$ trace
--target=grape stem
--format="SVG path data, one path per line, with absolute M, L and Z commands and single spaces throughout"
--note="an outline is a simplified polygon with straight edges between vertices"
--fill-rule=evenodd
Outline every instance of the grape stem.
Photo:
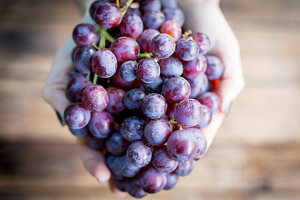
M 116 0 L 116 6 L 119 7 L 120 7 L 120 0 Z
M 123 16 L 126 14 L 127 10 L 130 6 L 132 4 L 133 0 L 129 0 L 123 8 L 121 9 L 122 15 Z
M 139 56 L 139 58 L 150 58 L 154 55 L 151 53 L 141 53 Z
M 102 31 L 101 32 L 101 27 L 100 30 L 100 34 L 99 47 L 95 48 L 98 50 L 105 48 L 105 42 L 106 38 Z M 96 85 L 97 84 L 98 76 L 97 74 L 94 74 L 93 79 L 93 85 Z
M 90 77 L 90 73 L 89 72 L 86 76 L 86 78 L 88 81 Z
M 102 28 L 100 28 L 100 33 L 104 36 L 105 40 L 106 38 L 108 42 L 109 41 L 111 43 L 113 43 L 116 39 L 109 34 L 106 29 Z
M 94 43 L 92 43 L 92 45 L 95 49 L 100 50 L 100 48 Z

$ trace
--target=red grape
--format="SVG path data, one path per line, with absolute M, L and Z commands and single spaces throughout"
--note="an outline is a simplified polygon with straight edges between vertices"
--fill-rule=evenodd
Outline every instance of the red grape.
M 106 164 L 107 166 L 110 170 L 112 177 L 117 180 L 124 180 L 124 176 L 121 173 L 120 166 L 121 168 L 121 162 L 123 157 L 119 156 L 109 155 L 106 159 Z
M 177 183 L 179 178 L 178 177 L 176 174 L 167 174 L 167 182 L 164 188 L 164 190 L 169 190 L 173 188 Z
M 133 39 L 128 37 L 120 37 L 117 39 L 111 44 L 110 49 L 115 55 L 119 63 L 122 63 L 130 60 L 133 61 L 137 59 L 139 55 L 140 51 L 140 49 L 138 43 Z
M 147 194 L 140 186 L 139 180 L 135 179 L 132 179 L 127 182 L 126 189 L 131 196 L 135 198 L 142 198 L 146 196 Z
M 192 98 L 196 98 L 199 94 L 200 95 L 208 90 L 209 85 L 207 77 L 205 74 L 200 74 L 199 76 L 193 79 L 188 80 L 190 84 L 191 88 L 191 93 L 190 97 Z
M 169 8 L 174 9 L 178 8 L 178 5 L 177 0 L 161 0 L 162 6 L 164 8 Z
M 142 139 L 144 131 L 145 123 L 145 121 L 135 116 L 131 116 L 133 117 L 126 118 L 123 122 L 120 130 L 122 135 L 127 141 L 132 142 L 137 141 Z
M 168 139 L 172 132 L 172 129 L 170 124 L 169 121 L 168 121 L 164 119 L 155 119 L 157 120 L 152 120 L 148 122 L 145 128 L 144 133 L 145 138 L 148 144 L 155 146 L 160 146 L 166 143 Z
M 121 23 L 122 17 L 122 13 L 120 9 L 116 6 L 108 4 L 100 4 L 96 9 L 94 16 L 94 18 L 97 24 L 104 28 L 112 28 L 117 26 Z
M 179 40 L 181 38 L 182 30 L 180 25 L 174 20 L 167 20 L 169 21 L 165 21 L 162 25 L 160 29 L 161 33 L 165 33 L 169 35 L 174 38 L 175 41 Z
M 146 95 L 143 90 L 136 88 L 135 89 L 129 90 L 126 94 L 124 101 L 124 102 L 126 106 L 129 110 L 139 110 L 143 99 L 147 96 Z
M 109 4 L 111 3 L 106 0 L 96 0 L 98 1 L 95 1 L 91 4 L 90 8 L 89 13 L 92 19 L 94 19 L 95 12 L 98 6 L 102 5 L 103 4 Z
M 138 38 L 141 34 L 143 31 L 143 24 L 142 20 L 138 15 L 132 14 L 126 14 L 121 23 L 119 27 L 122 35 L 127 36 L 133 38 Z
M 165 8 L 163 11 L 165 15 L 165 19 L 168 20 L 175 20 L 181 27 L 184 23 L 185 19 L 184 14 L 182 10 L 178 8 L 177 9 Z
M 93 72 L 97 74 L 100 78 L 108 78 L 112 76 L 116 73 L 117 67 L 117 60 L 115 56 L 111 51 L 104 49 L 98 51 L 93 55 L 91 64 Z
M 122 64 L 119 69 L 120 71 L 120 76 L 126 81 L 133 81 L 135 80 L 137 76 L 136 72 L 137 68 L 137 63 L 133 61 L 127 61 L 123 63 Z
M 205 105 L 210 108 L 213 114 L 217 113 L 218 112 L 219 112 L 221 101 L 220 97 L 215 93 L 211 92 L 206 92 L 208 93 L 205 93 L 199 96 L 197 99 L 201 104 Z
M 115 132 L 107 139 L 105 144 L 108 151 L 109 152 L 114 155 L 120 155 L 124 153 L 127 149 L 129 145 L 129 142 L 124 138 L 123 137 L 119 132 Z
M 109 95 L 109 100 L 108 104 L 106 108 L 107 112 L 108 112 L 112 114 L 118 114 L 122 112 L 125 108 L 124 99 L 126 94 L 124 90 L 118 88 L 112 87 L 111 87 L 107 89 L 108 97 Z
M 108 138 L 110 135 L 113 129 L 113 125 L 114 121 L 113 117 L 108 113 L 106 112 L 93 112 L 92 115 L 89 125 L 89 129 L 92 134 L 96 137 L 101 139 Z
M 82 103 L 75 103 L 71 104 L 65 109 L 64 116 L 65 123 L 72 129 L 80 129 L 85 127 L 89 122 L 91 118 L 91 113 L 89 109 L 85 107 Z
M 188 130 L 192 132 L 195 136 L 197 141 L 197 152 L 195 156 L 196 158 L 199 157 L 205 153 L 207 146 L 207 142 L 206 138 L 202 132 L 197 128 L 189 128 Z
M 199 47 L 199 51 L 201 54 L 205 54 L 210 50 L 211 44 L 209 37 L 205 34 L 197 32 L 192 34 L 193 39 L 197 42 Z
M 183 72 L 183 76 L 188 79 L 194 79 L 198 77 L 201 74 L 205 73 L 205 72 L 207 68 L 207 63 L 206 59 L 203 55 L 199 54 L 194 60 L 188 61 L 183 61 L 183 66 L 184 70 Z
M 182 125 L 187 126 L 194 126 L 200 123 L 201 121 L 202 108 L 200 103 L 196 100 L 194 99 L 188 99 L 181 101 L 175 108 L 174 114 L 176 121 Z
M 174 53 L 176 44 L 173 38 L 167 34 L 163 34 L 163 33 L 156 36 L 152 39 L 151 46 L 151 51 L 155 57 L 156 56 L 159 59 L 165 59 L 169 57 Z
M 120 75 L 120 71 L 118 68 L 117 71 L 113 77 L 112 76 L 112 81 L 114 85 L 114 86 L 119 87 L 125 89 L 129 89 L 134 88 L 137 84 L 137 82 L 135 80 L 131 81 L 127 81 L 123 79 Z
M 167 152 L 166 147 L 162 147 L 157 149 L 153 152 L 153 156 L 152 163 L 153 167 L 160 172 L 170 173 L 174 171 L 177 167 L 178 166 L 178 162 L 170 158 Z
M 181 162 L 179 163 L 177 169 L 173 172 L 178 176 L 185 176 L 191 173 L 193 169 L 195 161 L 193 160 L 189 160 L 191 161 Z
M 155 193 L 156 193 L 162 190 L 166 184 L 167 180 L 166 173 L 159 172 L 155 169 L 153 167 L 149 166 L 143 170 L 141 175 L 140 178 L 140 185 L 144 191 L 145 191 L 152 194 Z
M 157 77 L 159 78 L 155 79 L 155 81 L 150 83 L 142 83 L 143 88 L 147 91 L 145 92 L 152 93 L 160 93 L 162 89 L 163 81 L 161 77 Z
M 144 98 L 141 105 L 142 110 L 145 116 L 151 119 L 156 119 L 160 118 L 166 113 L 167 109 L 167 103 L 165 99 L 162 95 L 154 93 L 151 93 Z
M 99 34 L 97 30 L 94 26 L 84 23 L 86 24 L 79 24 L 74 28 L 73 33 L 73 39 L 78 46 L 88 46 L 92 44 L 92 43 L 97 44 L 99 40 Z
M 189 98 L 191 91 L 190 85 L 187 80 L 181 77 L 173 77 L 165 83 L 164 82 L 163 89 L 163 94 L 166 99 L 169 103 L 177 103 L 185 99 Z
M 148 29 L 144 30 L 140 37 L 138 41 L 142 51 L 147 52 L 151 52 L 151 44 L 152 40 L 155 36 L 160 34 L 159 31 L 158 31 L 154 29 Z
M 224 66 L 220 58 L 216 56 L 208 55 L 206 56 L 207 62 L 207 69 L 206 73 L 209 80 L 213 80 L 221 78 L 223 74 L 224 70 Z
M 69 128 L 70 132 L 75 136 L 81 138 L 86 136 L 90 133 L 89 132 L 87 127 L 84 127 L 80 129 L 73 129 Z
M 136 141 L 129 146 L 126 153 L 128 161 L 137 167 L 143 167 L 149 164 L 151 160 L 152 156 L 152 151 L 151 147 L 147 146 L 144 142 L 140 141 Z
M 83 47 L 79 47 L 74 53 L 73 64 L 75 69 L 79 72 L 86 74 L 90 73 L 91 69 L 91 60 L 92 56 L 96 53 L 96 51 L 93 47 L 89 46 L 85 46 Z
M 194 40 L 186 38 L 182 38 L 178 40 L 176 44 L 176 52 L 175 52 L 178 58 L 182 59 L 180 60 L 189 61 L 193 60 L 198 56 L 199 52 L 199 48 L 198 45 Z
M 210 109 L 206 106 L 205 105 L 201 105 L 202 107 L 201 122 L 199 124 L 194 127 L 196 128 L 203 129 L 207 127 L 210 123 L 212 119 L 212 113 Z
M 145 83 L 151 83 L 155 81 L 160 75 L 160 68 L 157 62 L 150 58 L 144 58 L 138 62 L 136 73 L 139 80 Z
M 97 150 L 101 150 L 105 148 L 105 140 L 97 138 L 92 135 L 89 134 L 87 138 L 87 142 L 90 148 Z
M 183 66 L 180 60 L 176 58 L 171 56 L 171 57 L 165 59 L 159 60 L 158 64 L 160 65 L 161 75 L 168 78 L 174 77 L 181 76 L 183 72 Z
M 128 160 L 127 156 L 123 156 L 120 165 L 121 163 L 120 169 L 121 173 L 124 177 L 128 177 L 129 178 L 133 177 L 137 175 L 141 168 L 134 165 Z
M 145 0 L 141 1 L 140 5 L 140 9 L 144 12 L 151 11 L 156 11 L 157 9 L 157 11 L 161 10 L 161 1 L 159 0 Z
M 89 85 L 83 90 L 82 95 L 82 101 L 84 105 L 92 111 L 98 111 L 100 112 L 104 110 L 107 106 L 109 99 L 107 92 L 102 86 L 98 85 Z
M 71 102 L 77 102 L 81 101 L 82 96 L 82 92 L 85 87 L 91 84 L 87 79 L 80 75 L 76 75 L 70 79 L 67 85 L 66 90 L 66 95 L 67 99 Z
M 156 11 L 149 11 L 144 14 L 142 19 L 144 24 L 144 27 L 147 29 L 159 29 L 165 20 L 165 18 L 164 13 L 158 10 L 154 10 Z

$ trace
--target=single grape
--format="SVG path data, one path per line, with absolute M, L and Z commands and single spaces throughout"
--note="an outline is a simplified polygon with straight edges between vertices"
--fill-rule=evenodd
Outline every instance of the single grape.
M 114 121 L 113 116 L 106 112 L 93 112 L 92 115 L 89 125 L 89 129 L 92 134 L 96 137 L 101 139 L 108 138 L 110 135 L 113 129 L 113 125 Z
M 140 2 L 140 8 L 144 13 L 150 11 L 160 11 L 161 9 L 161 1 L 159 0 L 144 0 Z
M 141 11 L 137 8 L 133 8 L 129 7 L 127 10 L 126 14 L 134 14 L 140 17 L 142 17 Z
M 193 99 L 186 99 L 177 104 L 177 105 L 174 112 L 175 120 L 180 124 L 184 126 L 194 126 L 200 123 L 201 121 L 202 108 L 200 103 L 197 100 Z
M 69 128 L 70 132 L 75 136 L 81 138 L 87 136 L 89 132 L 87 127 L 84 127 L 80 129 L 73 129 Z
M 121 23 L 122 19 L 122 14 L 121 10 L 117 6 L 109 4 L 100 4 L 96 9 L 94 16 L 94 18 L 97 24 L 104 28 L 112 28 L 117 26 Z
M 181 38 L 182 30 L 180 25 L 174 20 L 167 20 L 169 21 L 165 21 L 162 25 L 160 29 L 161 33 L 165 33 L 169 35 L 174 38 L 175 41 L 179 40 Z
M 161 93 L 162 89 L 163 81 L 161 77 L 158 77 L 154 82 L 150 83 L 142 83 L 143 88 L 147 91 L 145 92 L 152 93 Z
M 202 94 L 202 93 L 206 92 L 209 86 L 208 80 L 206 75 L 204 74 L 200 74 L 199 76 L 193 79 L 188 80 L 190 84 L 191 88 L 191 93 L 190 97 L 192 98 L 196 98 L 197 96 Z
M 124 102 L 126 106 L 129 110 L 139 110 L 141 105 L 142 101 L 146 96 L 145 92 L 143 90 L 136 88 L 135 89 L 129 90 L 126 94 L 124 101 Z
M 170 124 L 169 121 L 168 121 L 164 119 L 155 119 L 157 120 L 152 120 L 148 122 L 145 128 L 144 133 L 145 138 L 148 144 L 155 146 L 160 146 L 164 144 L 165 144 L 172 132 L 172 129 Z
M 155 36 L 160 34 L 159 31 L 158 31 L 154 29 L 146 29 L 146 31 L 145 29 L 139 38 L 138 42 L 142 51 L 147 52 L 151 52 L 151 44 L 152 40 Z
M 173 174 L 167 174 L 167 182 L 164 188 L 164 190 L 169 190 L 173 188 L 177 184 L 178 180 L 179 179 L 177 175 Z
M 120 165 L 121 163 L 120 170 L 122 175 L 129 178 L 133 177 L 137 175 L 141 168 L 134 165 L 128 160 L 126 156 L 123 156 Z
M 131 196 L 135 198 L 142 198 L 146 196 L 147 194 L 140 186 L 139 180 L 137 179 L 132 179 L 128 181 L 127 182 L 126 189 Z
M 105 144 L 108 151 L 109 152 L 114 155 L 120 155 L 124 153 L 127 149 L 128 145 L 129 147 L 129 143 L 118 131 L 116 132 L 115 132 L 107 139 Z
M 213 114 L 217 113 L 218 112 L 219 112 L 221 101 L 220 97 L 215 93 L 211 92 L 208 92 L 203 94 L 198 97 L 197 98 L 197 99 L 200 103 L 209 107 Z
M 205 54 L 210 50 L 211 44 L 209 37 L 205 34 L 198 32 L 192 34 L 193 39 L 197 42 L 199 47 L 199 51 L 201 54 Z
M 90 110 L 81 103 L 72 103 L 74 104 L 70 104 L 65 110 L 64 115 L 64 120 L 70 129 L 80 129 L 85 127 L 89 122 L 91 118 L 91 114 Z
M 197 42 L 194 41 L 194 40 L 186 38 L 182 38 L 178 40 L 176 44 L 176 50 L 175 52 L 178 58 L 185 61 L 190 61 L 196 59 L 199 53 L 199 48 Z
M 156 11 L 149 11 L 144 14 L 142 18 L 143 24 L 144 22 L 144 27 L 147 29 L 159 29 L 165 20 L 165 18 L 164 13 L 158 10 L 154 10 Z
M 120 29 L 121 34 L 128 37 L 134 38 L 138 38 L 141 34 L 143 31 L 143 24 L 142 20 L 138 15 L 132 14 L 126 14 L 121 23 L 119 27 Z
M 136 80 L 131 81 L 127 81 L 123 79 L 120 75 L 120 71 L 118 68 L 117 71 L 113 77 L 111 78 L 113 79 L 111 79 L 114 85 L 114 86 L 125 89 L 129 89 L 133 88 L 137 86 L 137 84 Z
M 121 169 L 120 171 L 121 163 L 123 157 L 119 156 L 109 155 L 106 159 L 106 164 L 107 166 L 110 170 L 112 177 L 116 180 L 124 180 L 125 177 L 121 174 Z
M 66 87 L 66 95 L 67 99 L 71 102 L 77 102 L 81 101 L 82 96 L 82 92 L 84 88 L 91 84 L 86 78 L 81 75 L 74 75 L 69 81 Z
M 170 158 L 168 154 L 165 146 L 160 148 L 159 148 L 154 151 L 153 154 L 152 164 L 154 168 L 160 172 L 170 173 L 174 171 L 177 167 L 178 166 L 178 162 Z
M 156 36 L 152 39 L 151 46 L 151 51 L 155 57 L 156 56 L 159 59 L 165 59 L 169 57 L 174 53 L 176 44 L 173 38 L 167 34 L 166 34 L 163 33 Z
M 84 105 L 92 111 L 96 111 L 100 112 L 104 110 L 107 106 L 109 99 L 107 92 L 102 86 L 98 85 L 89 85 L 83 90 L 82 95 L 82 101 Z
M 147 146 L 144 142 L 140 141 L 136 141 L 129 146 L 126 153 L 128 161 L 137 167 L 143 167 L 149 164 L 151 160 L 152 156 L 152 151 L 151 147 Z
M 108 112 L 111 114 L 118 114 L 122 112 L 125 108 L 124 100 L 126 92 L 123 90 L 118 88 L 112 87 L 111 87 L 107 89 L 107 91 L 109 98 L 108 104 L 106 108 L 107 112 Z
M 194 160 L 189 160 L 191 161 L 181 162 L 179 163 L 177 169 L 173 172 L 178 176 L 185 176 L 191 173 L 193 169 L 194 165 L 195 160 L 194 162 Z
M 138 62 L 136 73 L 139 80 L 145 83 L 151 83 L 155 81 L 160 75 L 160 67 L 157 62 L 150 58 L 144 58 Z
M 92 19 L 94 19 L 95 12 L 98 6 L 105 4 L 109 4 L 111 3 L 105 0 L 96 0 L 98 1 L 94 1 L 91 5 L 89 11 L 89 13 Z
M 148 167 L 144 169 L 143 170 L 139 178 L 140 180 L 140 185 L 145 192 L 153 194 L 158 192 L 162 190 L 166 184 L 167 180 L 167 178 L 166 173 L 159 172 L 151 166 Z
M 123 137 L 130 142 L 141 140 L 143 136 L 145 124 L 145 121 L 135 116 L 131 116 L 133 117 L 126 118 L 123 122 L 120 130 Z
M 97 74 L 100 78 L 108 78 L 112 76 L 116 73 L 117 67 L 117 60 L 114 54 L 110 51 L 105 49 L 101 49 L 94 54 L 91 61 L 91 64 L 93 72 Z
M 166 113 L 167 109 L 167 102 L 163 96 L 159 94 L 153 93 L 151 93 L 144 98 L 141 105 L 142 110 L 145 116 L 151 119 L 156 119 L 160 118 Z
M 79 72 L 86 74 L 90 73 L 91 69 L 91 60 L 92 56 L 96 53 L 96 49 L 90 46 L 86 46 L 82 47 L 79 47 L 74 53 L 73 64 L 75 69 Z
M 124 180 L 113 180 L 113 183 L 115 187 L 119 190 L 123 192 L 124 192 L 128 191 L 126 190 L 127 180 L 126 179 Z
M 119 37 L 111 44 L 110 49 L 115 55 L 119 63 L 122 63 L 130 60 L 133 61 L 137 59 L 139 55 L 140 51 L 139 45 L 138 44 L 134 39 L 127 37 Z
M 158 61 L 159 66 L 160 64 L 161 75 L 168 78 L 174 77 L 178 77 L 182 75 L 183 71 L 183 66 L 180 60 L 176 58 L 171 56 L 171 57 L 164 59 Z
M 212 119 L 212 113 L 210 109 L 206 106 L 205 105 L 201 105 L 202 114 L 201 115 L 201 121 L 197 126 L 196 124 L 195 128 L 203 129 L 207 127 L 210 123 Z
M 185 19 L 185 17 L 183 11 L 179 8 L 174 9 L 170 8 L 166 8 L 162 10 L 165 15 L 165 19 L 168 20 L 174 20 L 181 26 L 183 26 Z
M 94 137 L 94 136 L 89 134 L 87 140 L 87 142 L 90 148 L 91 147 L 93 149 L 97 150 L 101 150 L 105 148 L 105 140 Z
M 171 136 L 169 138 L 167 142 L 167 151 L 169 156 L 174 160 L 181 162 L 189 161 L 189 160 L 193 159 L 197 151 L 197 144 L 195 135 L 190 131 L 188 130 L 178 130 L 174 132 L 173 132 Z
M 213 80 L 221 78 L 224 72 L 224 66 L 220 58 L 216 56 L 208 55 L 206 56 L 207 62 L 207 69 L 206 73 L 209 80 Z
M 199 130 L 201 129 L 195 128 L 189 128 L 188 130 L 192 132 L 195 135 L 197 143 L 197 148 L 198 146 L 197 151 L 195 157 L 196 158 L 198 158 L 204 154 L 207 148 L 207 141 L 205 135 Z
M 161 0 L 162 6 L 163 8 L 167 8 L 174 9 L 178 8 L 178 5 L 177 0 Z
M 191 93 L 191 89 L 190 85 L 187 80 L 181 77 L 174 77 L 165 82 L 162 89 L 163 93 L 164 96 L 169 103 L 177 103 L 185 99 L 189 98 L 189 97 Z
M 97 30 L 94 26 L 91 25 L 86 23 L 83 23 L 76 26 L 73 31 L 73 39 L 75 43 L 79 46 L 88 46 L 92 44 L 92 43 L 97 44 L 99 40 L 99 34 Z
M 137 68 L 137 63 L 133 61 L 127 61 L 125 62 L 121 65 L 119 69 L 120 71 L 120 76 L 126 81 L 133 81 L 135 80 L 137 76 L 136 72 Z
M 188 79 L 194 79 L 198 77 L 199 75 L 204 74 L 207 68 L 207 63 L 206 59 L 203 55 L 199 54 L 194 60 L 188 61 L 183 61 L 183 66 L 184 70 L 183 72 L 183 76 Z

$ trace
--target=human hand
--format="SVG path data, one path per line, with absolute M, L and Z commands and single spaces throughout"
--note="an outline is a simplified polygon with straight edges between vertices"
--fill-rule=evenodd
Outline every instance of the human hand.
M 236 37 L 233 32 L 219 7 L 219 0 L 187 0 L 179 2 L 185 14 L 185 29 L 195 32 L 201 32 L 206 34 L 210 37 L 211 43 L 211 50 L 207 53 L 219 56 L 225 65 L 224 73 L 217 92 L 222 100 L 220 113 L 214 115 L 212 121 L 208 127 L 203 130 L 203 132 L 207 138 L 209 148 L 226 114 L 228 114 L 232 101 L 237 97 L 244 87 L 245 84 L 241 65 L 239 44 Z

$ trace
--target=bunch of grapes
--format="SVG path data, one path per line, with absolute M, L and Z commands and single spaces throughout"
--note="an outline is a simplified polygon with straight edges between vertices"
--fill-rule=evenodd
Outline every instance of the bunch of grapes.
M 107 166 L 111 172 L 116 187 L 137 198 L 143 197 L 148 193 L 156 193 L 162 190 L 169 190 L 175 186 L 180 176 L 185 176 L 192 172 L 195 160 L 199 159 L 206 150 L 207 144 L 206 139 L 201 130 L 209 125 L 213 114 L 219 112 L 220 98 L 215 92 L 224 70 L 224 66 L 218 57 L 206 54 L 210 49 L 210 41 L 207 35 L 190 31 L 182 32 L 182 26 L 184 22 L 184 15 L 175 0 L 144 0 L 137 3 L 132 0 L 126 1 L 112 1 L 98 0 L 91 5 L 90 14 L 96 25 L 83 23 L 76 26 L 73 32 L 73 39 L 77 45 L 72 54 L 73 68 L 66 90 L 66 96 L 71 103 L 65 110 L 64 119 L 70 130 L 76 137 L 86 137 L 90 147 L 97 150 L 105 155 Z

